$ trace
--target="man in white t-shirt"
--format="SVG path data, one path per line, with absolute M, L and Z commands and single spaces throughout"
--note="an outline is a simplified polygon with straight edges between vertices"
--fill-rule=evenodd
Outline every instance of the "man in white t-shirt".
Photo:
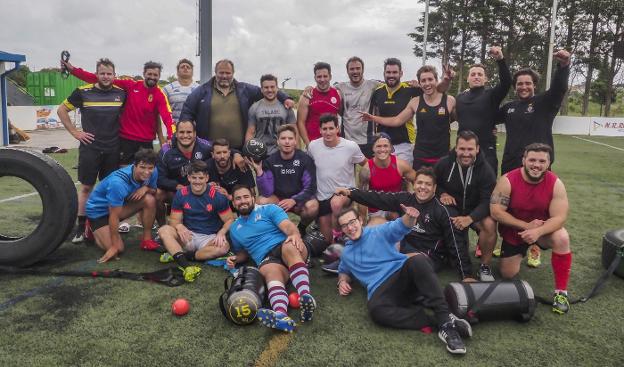
M 193 81 L 193 63 L 187 59 L 182 59 L 178 62 L 177 69 L 177 80 L 163 87 L 163 90 L 166 95 L 172 110 L 172 118 L 176 124 L 179 120 L 183 105 L 187 98 L 195 88 L 199 86 L 198 82 Z
M 336 222 L 336 216 L 342 208 L 350 204 L 350 200 L 342 196 L 333 196 L 337 187 L 355 187 L 355 181 L 354 177 L 355 169 L 354 164 L 364 165 L 367 161 L 356 142 L 342 138 L 338 135 L 339 129 L 338 116 L 331 114 L 325 114 L 320 117 L 320 126 L 321 138 L 311 141 L 308 147 L 308 153 L 313 159 L 316 165 L 317 187 L 316 197 L 319 202 L 319 225 L 321 232 L 327 241 L 331 242 L 333 238 L 332 230 Z
M 363 76 L 364 64 L 361 58 L 354 56 L 347 60 L 346 66 L 349 82 L 341 82 L 336 85 L 341 94 L 343 103 L 342 124 L 342 136 L 349 140 L 356 142 L 359 146 L 361 150 L 367 158 L 373 158 L 372 145 L 368 142 L 374 133 L 374 127 L 372 122 L 363 123 L 361 114 L 358 111 L 368 111 L 370 106 L 371 98 L 374 91 L 381 83 L 373 80 L 365 80 Z

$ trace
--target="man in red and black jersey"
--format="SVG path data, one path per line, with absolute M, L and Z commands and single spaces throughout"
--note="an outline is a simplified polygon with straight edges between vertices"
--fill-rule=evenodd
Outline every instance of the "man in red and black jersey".
M 490 208 L 492 217 L 499 222 L 499 231 L 503 240 L 501 251 L 500 271 L 503 278 L 512 278 L 519 272 L 522 259 L 526 255 L 529 245 L 535 243 L 544 249 L 552 249 L 551 261 L 555 284 L 555 292 L 552 311 L 561 314 L 568 312 L 569 306 L 567 291 L 572 259 L 569 234 L 563 226 L 567 218 L 569 206 L 564 183 L 550 170 L 552 147 L 541 143 L 534 143 L 526 146 L 522 160 L 522 167 L 513 170 L 501 176 L 492 194 Z

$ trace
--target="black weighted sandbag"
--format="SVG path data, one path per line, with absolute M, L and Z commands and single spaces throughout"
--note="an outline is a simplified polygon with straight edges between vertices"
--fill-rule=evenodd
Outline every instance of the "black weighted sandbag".
M 219 300 L 219 306 L 224 316 L 229 320 L 238 325 L 249 325 L 255 320 L 258 309 L 262 307 L 266 299 L 266 289 L 264 279 L 257 268 L 249 266 L 243 266 L 233 275 L 225 279 L 224 286 L 225 290 Z
M 602 256 L 602 265 L 606 270 L 617 256 L 624 257 L 624 229 L 618 229 L 607 232 L 603 237 Z M 614 274 L 624 279 L 624 261 L 620 261 L 619 266 L 614 270 Z
M 482 282 L 452 282 L 447 285 L 444 292 L 450 311 L 459 317 L 467 319 L 472 323 L 486 320 L 507 320 L 512 319 L 524 322 L 529 321 L 535 312 L 536 304 L 535 296 L 531 287 L 526 281 L 520 280 L 510 281 Z

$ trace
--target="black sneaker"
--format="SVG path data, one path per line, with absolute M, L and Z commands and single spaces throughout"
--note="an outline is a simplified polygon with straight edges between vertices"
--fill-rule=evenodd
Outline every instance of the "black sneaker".
M 462 354 L 462 355 L 466 353 L 466 348 L 464 343 L 453 321 L 448 321 L 439 328 L 438 336 L 444 343 L 445 341 L 447 351 L 453 354 Z
M 72 243 L 75 244 L 79 244 L 83 242 L 84 242 L 84 236 L 85 228 L 83 227 L 77 227 L 75 231 L 71 240 Z
M 451 313 L 449 315 L 450 320 L 454 323 L 456 330 L 459 332 L 460 336 L 464 338 L 468 338 L 472 337 L 473 333 L 472 328 L 470 324 L 467 320 L 463 319 L 462 319 Z
M 494 282 L 495 280 L 494 275 L 493 277 L 492 271 L 489 265 L 483 264 L 481 264 L 479 269 L 478 274 L 480 281 L 485 282 Z
M 340 259 L 328 264 L 324 264 L 321 266 L 321 270 L 328 273 L 336 275 L 338 274 L 338 270 L 340 262 Z

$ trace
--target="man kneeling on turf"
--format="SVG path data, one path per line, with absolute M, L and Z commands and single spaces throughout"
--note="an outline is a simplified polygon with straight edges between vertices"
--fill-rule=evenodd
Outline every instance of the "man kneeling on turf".
M 257 314 L 260 321 L 265 326 L 288 332 L 294 331 L 295 323 L 287 314 L 288 298 L 285 285 L 289 278 L 300 296 L 300 322 L 306 322 L 311 321 L 317 304 L 310 293 L 308 270 L 306 264 L 309 252 L 304 243 L 295 224 L 289 220 L 285 211 L 275 204 L 255 205 L 255 199 L 249 187 L 238 185 L 232 189 L 233 205 L 240 216 L 233 223 L 230 230 L 230 235 L 236 255 L 227 258 L 227 264 L 231 269 L 238 263 L 245 262 L 250 256 L 257 265 L 267 284 L 269 300 L 272 309 L 259 309 Z
M 229 245 L 225 236 L 234 218 L 227 199 L 215 186 L 208 184 L 209 177 L 207 172 L 208 166 L 204 161 L 195 161 L 191 163 L 188 178 L 190 185 L 183 187 L 177 191 L 173 200 L 169 224 L 160 228 L 158 233 L 168 252 L 161 255 L 161 262 L 165 263 L 174 260 L 183 269 L 185 280 L 192 283 L 202 270 L 199 266 L 190 266 L 189 261 L 210 259 L 225 255 L 229 250 Z
M 355 209 L 349 207 L 342 210 L 337 217 L 339 226 L 348 239 L 342 254 L 339 268 L 338 291 L 340 295 L 345 296 L 351 293 L 352 289 L 350 284 L 352 276 L 359 280 L 361 284 L 367 288 L 369 313 L 374 322 L 380 325 L 394 328 L 422 330 L 436 324 L 439 330 L 438 336 L 446 345 L 449 352 L 455 354 L 466 354 L 466 348 L 461 337 L 472 337 L 472 329 L 468 322 L 450 313 L 430 259 L 426 255 L 419 253 L 408 255 L 400 253 L 394 245 L 408 234 L 415 225 L 420 214 L 417 209 L 401 204 L 401 209 L 405 214 L 396 220 L 372 227 L 364 227 Z M 433 311 L 433 318 L 425 312 L 425 307 Z
M 124 249 L 124 244 L 118 231 L 120 221 L 140 212 L 141 220 L 143 224 L 143 234 L 140 249 L 150 251 L 156 250 L 159 246 L 152 238 L 151 229 L 155 220 L 156 204 L 155 196 L 157 185 L 157 172 L 155 166 L 157 155 L 152 150 L 142 149 L 135 153 L 134 164 L 124 167 L 113 172 L 97 185 L 95 189 L 90 195 L 86 205 L 86 212 L 89 222 L 89 226 L 94 235 L 96 244 L 107 252 L 97 261 L 102 263 L 118 256 Z

